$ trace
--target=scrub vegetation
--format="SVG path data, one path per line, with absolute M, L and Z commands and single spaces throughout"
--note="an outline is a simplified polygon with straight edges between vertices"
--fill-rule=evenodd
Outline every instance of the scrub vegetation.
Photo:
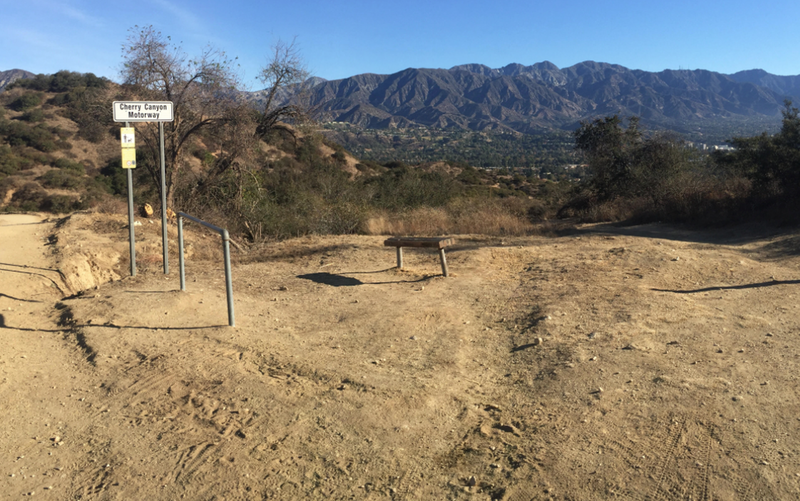
M 255 98 L 245 98 L 234 70 L 235 60 L 211 47 L 193 58 L 152 27 L 134 28 L 123 49 L 122 85 L 91 75 L 65 71 L 14 82 L 0 96 L 0 210 L 65 212 L 87 209 L 122 212 L 127 187 L 118 147 L 119 125 L 111 120 L 111 101 L 173 101 L 175 121 L 165 123 L 167 207 L 190 212 L 227 228 L 244 243 L 312 234 L 390 233 L 417 234 L 472 233 L 515 235 L 535 233 L 560 218 L 572 222 L 622 221 L 633 222 L 665 221 L 710 224 L 755 217 L 781 217 L 795 207 L 800 177 L 800 122 L 797 109 L 787 101 L 779 133 L 729 139 L 735 150 L 711 154 L 693 149 L 677 135 L 641 129 L 637 117 L 610 116 L 582 123 L 571 137 L 557 134 L 533 136 L 410 129 L 366 135 L 348 130 L 324 130 L 314 122 L 314 110 L 303 101 L 308 73 L 294 44 L 277 43 L 260 77 L 267 88 Z M 136 123 L 138 168 L 134 171 L 134 193 L 137 204 L 149 203 L 160 210 L 158 128 L 156 123 Z M 435 143 L 442 157 L 432 156 L 428 143 Z M 348 151 L 337 139 L 355 148 Z

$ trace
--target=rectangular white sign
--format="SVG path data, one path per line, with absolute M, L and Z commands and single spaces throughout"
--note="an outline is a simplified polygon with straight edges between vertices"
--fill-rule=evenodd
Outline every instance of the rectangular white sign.
M 113 104 L 113 118 L 115 122 L 169 122 L 173 121 L 173 103 L 168 101 L 115 101 Z

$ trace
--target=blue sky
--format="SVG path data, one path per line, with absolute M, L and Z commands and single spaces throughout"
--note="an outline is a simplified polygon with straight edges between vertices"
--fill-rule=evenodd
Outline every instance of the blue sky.
M 462 1 L 263 0 L 259 1 L 162 0 L 110 1 L 87 0 L 0 0 L 3 28 L 0 32 L 0 70 L 19 68 L 38 73 L 52 73 L 61 69 L 94 73 L 117 81 L 121 62 L 121 49 L 133 25 L 151 26 L 181 43 L 188 55 L 196 54 L 208 44 L 238 58 L 243 84 L 254 91 L 259 86 L 255 78 L 277 40 L 296 40 L 312 74 L 333 80 L 361 73 L 392 73 L 410 67 L 445 68 L 467 63 L 480 63 L 497 68 L 513 62 L 527 65 L 547 60 L 563 68 L 588 59 L 651 71 L 700 68 L 725 73 L 757 68 L 779 75 L 800 75 L 800 33 L 795 25 L 800 17 L 800 4 L 797 0 L 747 1 L 620 0 Z

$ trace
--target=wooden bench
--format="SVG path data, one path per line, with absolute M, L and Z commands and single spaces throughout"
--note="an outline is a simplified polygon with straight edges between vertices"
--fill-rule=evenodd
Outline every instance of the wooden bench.
M 403 269 L 403 260 L 402 247 L 438 248 L 440 257 L 443 275 L 448 278 L 448 271 L 444 248 L 455 243 L 454 238 L 444 237 L 392 237 L 384 241 L 384 246 L 392 246 L 396 247 L 397 253 L 397 269 Z

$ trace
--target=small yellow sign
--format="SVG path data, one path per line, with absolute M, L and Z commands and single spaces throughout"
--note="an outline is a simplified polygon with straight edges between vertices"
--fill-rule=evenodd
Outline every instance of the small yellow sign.
M 121 130 L 121 146 L 123 150 L 127 148 L 135 148 L 135 129 L 132 127 L 122 127 Z
M 136 167 L 136 150 L 133 148 L 122 148 L 122 169 L 132 169 Z
M 121 142 L 122 164 L 122 169 L 132 169 L 136 167 L 135 142 L 135 131 L 133 127 L 123 127 L 121 130 Z

